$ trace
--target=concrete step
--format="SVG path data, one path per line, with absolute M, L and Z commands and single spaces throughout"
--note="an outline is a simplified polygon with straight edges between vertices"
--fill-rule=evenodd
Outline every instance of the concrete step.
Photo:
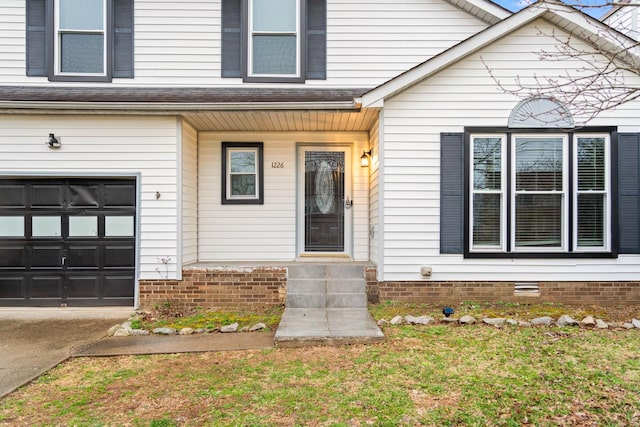
M 362 293 L 328 293 L 326 296 L 326 308 L 367 308 L 367 298 L 366 294 Z
M 366 293 L 366 283 L 364 279 L 360 278 L 361 279 L 330 279 L 326 281 L 326 293 Z
M 326 292 L 318 292 L 296 293 L 291 293 L 287 292 L 285 307 L 288 308 L 325 308 L 327 301 L 327 296 Z
M 324 278 L 312 279 L 305 279 L 298 278 L 294 279 L 287 279 L 287 292 L 290 293 L 324 292 L 328 291 L 327 290 L 327 282 Z
M 326 278 L 327 265 L 309 264 L 300 264 L 298 265 L 292 265 L 288 267 L 287 276 L 287 280 L 294 279 L 322 279 Z
M 326 278 L 330 280 L 335 279 L 364 279 L 364 267 L 361 265 L 349 265 L 334 264 L 326 266 Z

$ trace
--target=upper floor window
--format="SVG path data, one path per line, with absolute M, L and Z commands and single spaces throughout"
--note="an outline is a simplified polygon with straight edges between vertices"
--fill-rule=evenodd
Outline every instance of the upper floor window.
M 299 77 L 300 65 L 299 61 L 300 53 L 300 27 L 299 0 L 249 0 L 249 22 L 250 34 L 249 39 L 248 68 L 250 76 L 266 76 Z
M 109 81 L 113 78 L 133 78 L 133 0 L 27 0 L 26 59 L 26 71 L 28 76 L 43 76 L 52 81 L 91 81 L 100 82 Z
M 222 0 L 222 77 L 240 77 L 249 82 L 303 82 L 308 79 L 326 79 L 326 0 Z
M 55 20 L 55 75 L 98 76 L 106 76 L 106 71 L 107 36 L 105 37 L 107 22 L 106 0 L 60 0 L 56 1 Z

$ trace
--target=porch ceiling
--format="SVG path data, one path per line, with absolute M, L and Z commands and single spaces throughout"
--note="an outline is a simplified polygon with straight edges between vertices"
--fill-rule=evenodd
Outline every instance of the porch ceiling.
M 246 131 L 261 131 L 272 132 L 276 131 L 317 132 L 335 131 L 339 132 L 362 131 L 370 130 L 378 115 L 378 109 L 364 109 L 359 111 L 306 111 L 302 110 L 286 111 L 218 111 L 196 112 L 182 112 L 181 116 L 190 123 L 199 131 L 219 131 L 223 132 Z

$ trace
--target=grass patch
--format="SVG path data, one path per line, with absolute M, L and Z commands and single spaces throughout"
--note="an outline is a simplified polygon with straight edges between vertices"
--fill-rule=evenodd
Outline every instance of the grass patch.
M 174 310 L 163 304 L 164 308 L 156 309 L 142 316 L 132 320 L 132 328 L 152 330 L 159 327 L 168 327 L 178 329 L 186 328 L 214 330 L 229 324 L 238 323 L 240 328 L 247 326 L 250 327 L 258 323 L 264 323 L 269 329 L 273 330 L 277 328 L 284 309 L 280 306 L 255 306 L 215 311 L 201 311 L 189 312 Z
M 434 325 L 425 327 L 401 326 L 385 329 L 386 341 L 382 344 L 192 354 L 74 359 L 55 368 L 42 380 L 34 382 L 0 401 L 0 425 L 36 425 L 231 426 L 409 426 L 422 425 L 445 426 L 517 426 L 598 425 L 609 426 L 640 425 L 640 355 L 638 351 L 639 331 L 591 330 L 576 328 L 496 328 L 484 326 L 460 327 Z M 402 307 L 394 303 L 371 308 L 375 315 L 389 318 L 391 314 L 431 314 L 425 306 Z M 506 306 L 493 308 L 497 313 L 515 309 L 525 318 L 548 314 L 556 306 L 519 308 Z M 576 315 L 568 307 L 562 307 L 562 314 Z M 469 303 L 468 310 L 474 314 L 475 304 Z M 434 318 L 439 307 L 432 307 Z

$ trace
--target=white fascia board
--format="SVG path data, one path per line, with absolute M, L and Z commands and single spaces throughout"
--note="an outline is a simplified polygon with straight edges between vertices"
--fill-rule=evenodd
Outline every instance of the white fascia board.
M 241 103 L 237 104 L 225 103 L 144 103 L 78 102 L 32 101 L 0 101 L 0 110 L 64 110 L 97 111 L 150 111 L 173 112 L 196 111 L 238 111 L 261 110 L 358 110 L 359 106 L 354 101 L 298 103 L 294 102 L 272 103 Z
M 491 1 L 483 0 L 466 0 L 466 4 L 467 3 L 472 6 L 482 10 L 502 20 L 507 18 L 513 14 L 513 13 L 499 6 Z
M 363 107 L 378 105 L 384 100 L 410 87 L 478 50 L 492 43 L 532 21 L 539 18 L 544 18 L 552 22 L 557 18 L 568 25 L 574 25 L 581 30 L 572 32 L 578 36 L 585 38 L 596 38 L 601 48 L 614 53 L 624 50 L 636 57 L 640 57 L 638 43 L 595 19 L 588 16 L 568 6 L 552 3 L 539 3 L 531 6 L 463 41 L 453 47 L 364 94 L 361 99 Z M 615 36 L 605 37 L 608 33 Z

